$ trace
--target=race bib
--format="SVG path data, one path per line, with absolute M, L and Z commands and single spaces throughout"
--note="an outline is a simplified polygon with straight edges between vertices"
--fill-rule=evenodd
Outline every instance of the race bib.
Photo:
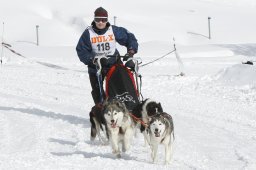
M 103 55 L 113 55 L 115 53 L 116 47 L 116 42 L 114 34 L 111 25 L 106 32 L 106 33 L 102 35 L 98 35 L 97 33 L 95 33 L 91 26 L 89 29 L 90 37 L 90 39 L 92 46 L 93 51 L 96 53 L 96 56 Z

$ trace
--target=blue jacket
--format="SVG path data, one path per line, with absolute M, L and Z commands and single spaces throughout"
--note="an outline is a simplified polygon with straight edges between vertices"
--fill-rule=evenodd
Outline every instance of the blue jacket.
M 93 65 L 93 60 L 95 56 L 95 54 L 92 50 L 91 42 L 90 39 L 90 35 L 88 29 L 86 29 L 81 36 L 79 40 L 76 48 L 77 54 L 81 62 L 88 66 L 88 72 L 91 73 L 96 73 L 96 68 L 94 64 Z M 128 51 L 130 49 L 131 49 L 135 51 L 135 53 L 136 53 L 138 49 L 138 45 L 137 40 L 134 35 L 124 28 L 122 27 L 112 26 L 112 27 L 116 42 L 117 42 L 121 45 L 126 47 Z M 107 25 L 105 29 L 101 30 L 97 29 L 97 28 L 94 22 L 92 22 L 92 27 L 97 34 L 99 35 L 103 35 L 108 29 L 110 25 L 108 22 Z M 114 55 L 120 54 L 116 48 L 115 54 Z

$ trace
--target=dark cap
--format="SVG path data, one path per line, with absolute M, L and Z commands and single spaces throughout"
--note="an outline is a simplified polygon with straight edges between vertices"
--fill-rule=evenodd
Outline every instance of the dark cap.
M 100 7 L 96 9 L 94 13 L 94 17 L 99 17 L 100 18 L 105 17 L 103 18 L 107 17 L 106 18 L 108 17 L 108 13 L 104 8 Z

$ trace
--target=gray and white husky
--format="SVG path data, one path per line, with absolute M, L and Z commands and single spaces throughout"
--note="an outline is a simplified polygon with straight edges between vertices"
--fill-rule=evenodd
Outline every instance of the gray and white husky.
M 147 126 L 148 126 L 150 117 L 154 116 L 159 112 L 163 112 L 163 110 L 160 102 L 157 102 L 153 100 L 148 98 L 149 99 L 147 99 L 143 101 L 134 108 L 132 112 L 133 115 L 138 118 L 141 119 L 144 124 L 142 125 L 141 123 L 140 128 L 141 133 L 143 133 L 145 142 L 145 146 L 146 144 L 150 144 L 150 140 L 149 138 Z M 138 126 L 138 125 L 139 124 L 135 125 Z
M 122 151 L 124 152 L 130 149 L 131 141 L 134 134 L 134 124 L 124 103 L 122 103 L 119 101 L 115 99 L 113 99 L 113 100 L 105 102 L 104 117 L 106 121 L 108 134 L 109 134 L 109 138 L 111 145 L 113 153 L 119 158 L 121 157 L 121 150 L 119 147 L 121 143 L 122 146 Z
M 168 114 L 164 112 L 160 113 L 160 111 L 158 114 L 152 117 L 149 123 L 149 131 L 151 151 L 151 156 L 153 160 L 153 162 L 156 162 L 156 158 L 158 147 L 159 144 L 163 144 L 165 148 L 165 164 L 169 164 L 170 162 L 172 149 L 172 145 L 174 140 L 174 128 L 173 121 L 172 117 Z

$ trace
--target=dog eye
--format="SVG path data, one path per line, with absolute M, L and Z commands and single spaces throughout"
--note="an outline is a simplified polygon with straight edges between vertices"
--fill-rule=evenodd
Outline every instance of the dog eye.
M 163 125 L 161 123 L 158 125 Z
M 116 115 L 117 115 L 117 113 L 113 114 Z

